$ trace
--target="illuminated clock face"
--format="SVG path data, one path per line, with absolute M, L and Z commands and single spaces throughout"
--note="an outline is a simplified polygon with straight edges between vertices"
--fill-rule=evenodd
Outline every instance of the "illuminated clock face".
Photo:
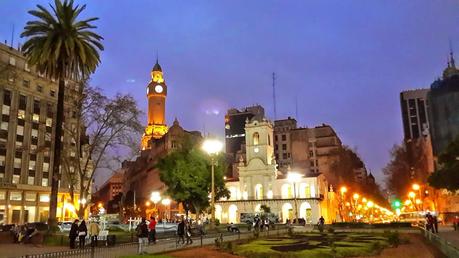
M 156 85 L 155 88 L 155 92 L 158 93 L 162 93 L 163 91 L 163 87 L 160 85 Z
M 255 147 L 254 150 L 255 153 L 258 153 L 259 152 L 259 148 L 257 147 Z

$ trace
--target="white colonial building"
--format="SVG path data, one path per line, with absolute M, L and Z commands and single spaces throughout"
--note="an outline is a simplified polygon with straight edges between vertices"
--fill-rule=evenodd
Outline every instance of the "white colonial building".
M 241 157 L 238 167 L 239 173 L 239 181 L 227 181 L 226 185 L 232 195 L 226 200 L 221 200 L 216 203 L 215 210 L 216 218 L 223 223 L 240 223 L 241 214 L 255 214 L 261 212 L 260 206 L 264 205 L 268 206 L 273 214 L 278 215 L 280 223 L 296 217 L 305 219 L 309 223 L 316 223 L 321 215 L 328 221 L 334 220 L 336 212 L 334 210 L 334 194 L 328 192 L 328 184 L 324 176 L 308 177 L 301 175 L 294 180 L 277 170 L 277 166 L 274 154 L 273 131 L 273 124 L 265 118 L 254 117 L 251 121 L 246 121 L 245 129 L 246 153 L 245 160 Z

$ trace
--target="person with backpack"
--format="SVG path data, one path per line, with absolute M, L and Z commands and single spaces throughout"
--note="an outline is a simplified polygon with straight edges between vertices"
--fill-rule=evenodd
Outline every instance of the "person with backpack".
M 180 222 L 177 227 L 177 245 L 182 239 L 182 244 L 186 243 L 185 242 L 184 238 L 185 230 L 185 225 L 184 218 L 182 215 L 182 218 Z
M 142 220 L 140 224 L 136 227 L 136 232 L 138 239 L 139 245 L 138 250 L 138 254 L 143 254 L 143 246 L 148 245 L 148 227 L 146 223 L 146 218 L 142 218 Z

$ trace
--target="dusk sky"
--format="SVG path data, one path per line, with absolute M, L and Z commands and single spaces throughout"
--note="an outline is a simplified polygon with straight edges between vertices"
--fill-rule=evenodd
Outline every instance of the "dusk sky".
M 231 107 L 243 107 L 259 103 L 264 106 L 269 117 L 273 120 L 272 72 L 277 73 L 277 119 L 295 115 L 295 102 L 297 98 L 299 125 L 311 127 L 324 123 L 333 126 L 343 143 L 357 149 L 367 166 L 376 176 L 379 183 L 383 178 L 382 169 L 388 161 L 390 148 L 403 139 L 399 100 L 399 91 L 427 87 L 442 71 L 445 66 L 450 43 L 459 54 L 459 0 L 378 1 L 374 0 L 350 1 L 267 1 L 216 1 L 117 1 L 101 0 L 97 1 L 77 1 L 88 5 L 83 17 L 99 17 L 97 32 L 105 38 L 101 64 L 92 78 L 92 84 L 102 88 L 111 95 L 117 92 L 132 93 L 146 113 L 146 88 L 157 52 L 169 90 L 166 105 L 168 125 L 177 117 L 183 127 L 188 130 L 198 130 L 219 135 L 223 140 L 225 111 Z M 37 3 L 46 4 L 51 1 L 34 1 L 0 0 L 0 39 L 10 41 L 13 23 L 15 27 L 14 44 L 25 41 L 18 37 L 28 19 L 33 19 L 26 11 L 33 9 Z M 98 181 L 106 178 L 99 176 Z

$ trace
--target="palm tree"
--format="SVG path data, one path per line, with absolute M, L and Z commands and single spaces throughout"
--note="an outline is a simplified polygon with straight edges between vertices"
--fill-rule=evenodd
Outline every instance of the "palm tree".
M 30 65 L 35 65 L 37 71 L 49 78 L 57 78 L 59 83 L 58 92 L 57 111 L 55 125 L 53 169 L 51 184 L 51 192 L 49 216 L 48 222 L 52 227 L 56 222 L 56 218 L 58 187 L 60 176 L 61 151 L 62 147 L 61 139 L 62 133 L 62 126 L 64 115 L 64 94 L 66 85 L 65 81 L 70 79 L 76 81 L 88 78 L 91 73 L 93 73 L 100 62 L 99 51 L 104 49 L 101 43 L 102 37 L 92 31 L 96 26 L 90 24 L 99 18 L 91 18 L 84 20 L 78 20 L 78 17 L 87 5 L 74 5 L 73 0 L 67 1 L 55 0 L 55 6 L 50 5 L 51 11 L 38 4 L 37 9 L 27 12 L 39 19 L 27 22 L 21 37 L 27 37 L 27 40 L 23 46 L 22 49 L 27 58 Z

